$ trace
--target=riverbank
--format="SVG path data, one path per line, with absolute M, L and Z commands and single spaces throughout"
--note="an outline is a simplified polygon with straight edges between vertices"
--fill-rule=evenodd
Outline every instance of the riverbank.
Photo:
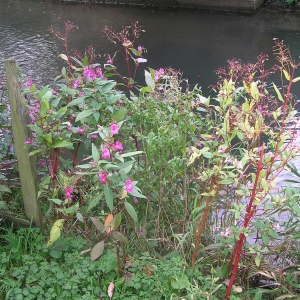
M 224 11 L 247 12 L 254 12 L 263 6 L 272 9 L 289 10 L 287 11 L 296 10 L 300 10 L 300 2 L 293 5 L 289 7 L 283 0 L 268 1 L 262 0 L 196 0 L 52 0 L 61 3 L 75 3 L 82 4 L 86 3 L 91 4 L 104 4 L 123 5 L 148 7 L 181 8 L 188 8 L 204 10 Z

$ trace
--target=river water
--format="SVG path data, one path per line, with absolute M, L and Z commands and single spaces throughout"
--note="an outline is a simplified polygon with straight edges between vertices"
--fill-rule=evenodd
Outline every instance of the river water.
M 139 44 L 147 48 L 148 52 L 145 56 L 149 61 L 139 70 L 138 77 L 140 83 L 144 84 L 142 75 L 145 68 L 171 67 L 183 71 L 183 77 L 188 79 L 191 86 L 199 84 L 205 92 L 208 86 L 216 83 L 216 76 L 214 72 L 217 68 L 225 66 L 228 59 L 235 58 L 253 62 L 260 53 L 266 53 L 271 57 L 270 64 L 273 60 L 272 48 L 274 44 L 272 39 L 276 37 L 285 41 L 290 47 L 292 54 L 298 58 L 300 54 L 300 13 L 271 11 L 263 9 L 254 14 L 240 14 L 225 12 L 217 12 L 190 10 L 161 10 L 138 7 L 127 7 L 91 4 L 71 4 L 55 3 L 50 1 L 18 0 L 1 0 L 0 9 L 0 59 L 15 57 L 25 77 L 30 78 L 37 84 L 51 84 L 62 64 L 57 55 L 64 51 L 60 41 L 53 36 L 48 30 L 51 25 L 57 29 L 63 30 L 63 21 L 69 20 L 79 27 L 70 37 L 70 47 L 83 51 L 86 45 L 93 45 L 99 54 L 112 53 L 117 49 L 103 37 L 102 29 L 107 25 L 119 30 L 123 26 L 138 21 L 141 27 L 146 31 L 139 39 Z

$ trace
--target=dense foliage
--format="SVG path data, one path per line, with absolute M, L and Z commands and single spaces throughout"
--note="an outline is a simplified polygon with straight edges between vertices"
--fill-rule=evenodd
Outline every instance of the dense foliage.
M 34 299 L 46 291 L 55 299 L 83 299 L 87 296 L 103 299 L 255 299 L 280 299 L 298 297 L 298 266 L 299 248 L 297 231 L 300 214 L 297 186 L 289 186 L 284 190 L 278 186 L 276 180 L 284 170 L 291 170 L 297 184 L 299 175 L 293 161 L 298 151 L 297 134 L 298 122 L 295 97 L 290 90 L 300 79 L 294 75 L 300 63 L 295 62 L 282 41 L 275 40 L 274 52 L 279 63 L 269 69 L 264 66 L 268 56 L 260 55 L 254 63 L 245 63 L 235 59 L 228 61 L 228 67 L 217 70 L 218 81 L 210 97 L 205 97 L 197 87 L 191 90 L 182 87 L 188 85 L 179 72 L 170 68 L 144 70 L 146 86 L 138 86 L 134 78 L 138 67 L 145 61 L 146 49 L 140 45 L 136 46 L 138 37 L 143 32 L 137 22 L 117 32 L 107 26 L 103 32 L 119 49 L 114 55 L 106 55 L 103 62 L 90 45 L 82 55 L 77 50 L 73 56 L 68 48 L 68 38 L 75 26 L 67 20 L 64 33 L 51 28 L 49 29 L 64 42 L 66 53 L 59 56 L 67 63 L 53 84 L 39 88 L 30 80 L 23 84 L 23 94 L 34 104 L 28 107 L 32 136 L 24 143 L 31 155 L 36 157 L 40 173 L 39 197 L 45 218 L 45 226 L 51 232 L 47 244 L 42 235 L 34 231 L 34 237 L 39 241 L 32 241 L 26 230 L 17 232 L 27 236 L 21 239 L 8 230 L 4 240 L 3 269 L 0 287 L 9 299 Z M 121 75 L 114 63 L 115 56 L 121 54 L 125 59 L 127 75 Z M 56 275 L 53 284 L 43 275 L 50 267 Z M 270 75 L 280 73 L 281 87 L 270 81 Z M 17 243 L 17 250 L 9 253 L 10 243 Z M 281 222 L 277 216 L 285 210 L 287 217 Z M 22 247 L 26 248 L 25 253 L 19 253 Z

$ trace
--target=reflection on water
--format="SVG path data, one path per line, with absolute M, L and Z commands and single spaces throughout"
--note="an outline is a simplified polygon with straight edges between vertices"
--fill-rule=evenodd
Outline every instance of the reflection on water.
M 87 4 L 83 5 L 33 1 L 25 0 L 1 0 L 0 19 L 0 58 L 15 57 L 26 77 L 30 77 L 39 83 L 50 83 L 56 72 L 61 66 L 57 57 L 63 50 L 62 46 L 58 40 L 49 33 L 48 27 L 52 25 L 63 30 L 63 21 L 67 19 L 76 24 L 79 29 L 72 34 L 70 41 L 71 47 L 75 47 L 82 51 L 86 45 L 92 44 L 101 54 L 112 53 L 117 49 L 103 37 L 102 30 L 105 25 L 118 29 L 138 20 L 140 25 L 147 31 L 140 38 L 138 42 L 148 49 L 147 57 L 149 62 L 143 68 L 149 66 L 153 68 L 166 67 L 170 66 L 183 72 L 184 78 L 188 78 L 191 85 L 200 84 L 204 89 L 217 81 L 213 70 L 226 65 L 227 59 L 235 57 L 246 61 L 253 61 L 261 53 L 267 53 L 272 57 L 273 38 L 277 37 L 284 40 L 296 57 L 300 52 L 300 20 L 299 15 L 284 12 L 280 13 L 261 10 L 255 14 L 232 14 L 219 12 L 215 13 L 196 11 L 172 10 L 160 10 Z M 142 78 L 143 70 L 137 75 Z

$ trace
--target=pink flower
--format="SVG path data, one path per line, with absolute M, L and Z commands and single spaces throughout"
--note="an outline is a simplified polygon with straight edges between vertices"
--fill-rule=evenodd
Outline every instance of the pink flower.
M 114 124 L 116 123 L 112 124 L 110 127 L 111 133 L 111 135 L 118 134 L 118 130 L 119 130 L 118 124 Z
M 52 93 L 54 95 L 58 94 L 57 93 L 57 91 L 53 90 Z
M 32 141 L 29 137 L 24 143 L 24 145 L 27 145 L 32 144 Z
M 104 173 L 99 173 L 98 176 L 101 181 L 101 182 L 104 186 L 107 182 L 106 179 L 107 181 L 108 174 Z
M 110 153 L 108 148 L 104 148 L 102 151 L 102 158 L 107 159 L 111 158 L 110 157 Z
M 225 153 L 225 149 L 223 148 L 221 148 L 217 151 L 220 153 Z
M 165 74 L 164 69 L 160 68 L 159 71 L 159 73 L 163 76 Z
M 30 87 L 33 85 L 33 82 L 30 78 L 27 82 L 27 86 Z
M 93 134 L 91 137 L 91 139 L 97 139 L 98 137 L 98 135 L 97 134 Z
M 96 74 L 98 78 L 102 78 L 103 76 L 102 70 L 99 66 L 96 70 Z
M 222 238 L 227 237 L 232 233 L 232 230 L 230 228 L 226 228 L 224 232 L 223 230 L 220 234 Z
M 67 127 L 67 130 L 70 131 L 71 131 L 72 127 L 73 126 L 69 124 Z
M 143 49 L 143 47 L 139 45 L 137 49 L 139 50 L 137 51 L 142 51 Z
M 160 76 L 159 72 L 155 72 L 154 75 L 154 80 L 157 80 L 155 81 L 159 80 L 159 76 Z
M 225 164 L 226 163 L 232 164 L 233 162 L 233 161 L 231 157 L 227 157 L 225 160 Z
M 84 129 L 80 128 L 77 128 L 77 133 L 82 134 L 84 133 Z
M 135 197 L 134 196 L 133 203 L 137 205 L 139 202 L 139 200 Z
M 65 190 L 66 195 L 65 198 L 67 199 L 71 199 L 72 198 L 71 194 L 73 193 L 73 188 L 66 187 Z
M 123 146 L 121 142 L 117 141 L 115 145 L 116 149 L 120 151 L 122 151 L 123 150 Z
M 236 163 L 236 167 L 239 169 L 242 169 L 243 167 L 243 166 L 241 161 L 240 161 Z
M 74 83 L 73 87 L 75 90 L 78 86 L 79 84 L 80 86 L 80 82 L 77 78 Z
M 132 184 L 132 180 L 128 179 L 125 181 L 125 187 L 127 192 L 129 192 L 129 193 L 133 191 L 134 188 Z

